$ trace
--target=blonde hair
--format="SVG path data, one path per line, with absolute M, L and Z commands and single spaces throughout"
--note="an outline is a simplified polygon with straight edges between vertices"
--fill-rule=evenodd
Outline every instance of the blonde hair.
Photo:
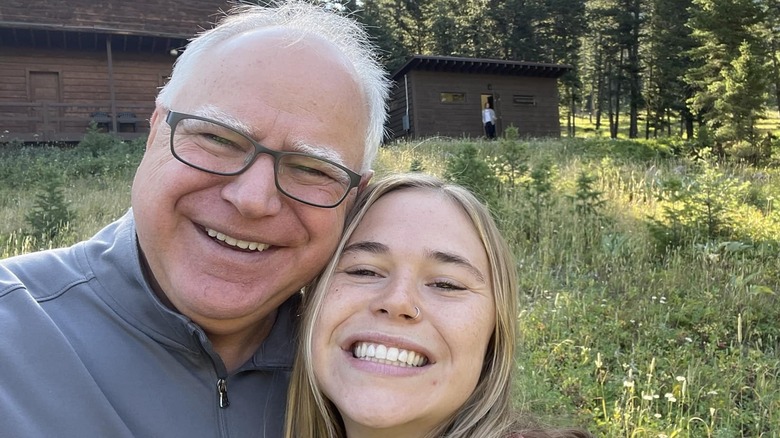
M 313 36 L 321 38 L 334 45 L 337 50 L 343 54 L 356 73 L 355 78 L 364 96 L 368 121 L 362 167 L 361 171 L 368 170 L 384 137 L 384 124 L 387 117 L 386 103 L 389 91 L 389 80 L 386 72 L 378 60 L 377 51 L 363 27 L 354 20 L 318 6 L 299 0 L 279 0 L 274 8 L 255 5 L 240 5 L 233 8 L 211 29 L 202 32 L 192 39 L 179 57 L 175 61 L 170 80 L 161 90 L 156 99 L 157 106 L 168 108 L 173 106 L 173 96 L 186 86 L 189 80 L 198 70 L 198 61 L 213 47 L 239 34 L 258 29 L 279 28 L 292 31 L 300 37 Z
M 430 433 L 429 437 L 463 438 L 468 437 L 491 438 L 506 437 L 511 427 L 510 397 L 515 346 L 517 295 L 516 271 L 512 255 L 488 210 L 474 195 L 464 188 L 444 182 L 432 176 L 416 173 L 390 176 L 369 186 L 358 198 L 348 218 L 346 227 L 335 254 L 326 268 L 307 290 L 304 299 L 305 310 L 302 322 L 299 347 L 288 396 L 286 427 L 286 438 L 345 438 L 345 433 L 342 421 L 337 409 L 324 395 L 318 387 L 313 371 L 312 352 L 313 326 L 319 315 L 324 296 L 327 292 L 337 263 L 348 240 L 372 205 L 386 194 L 401 190 L 430 190 L 445 196 L 461 207 L 470 219 L 484 246 L 488 259 L 495 304 L 495 327 L 488 346 L 482 370 L 475 390 L 467 400 L 449 419 Z

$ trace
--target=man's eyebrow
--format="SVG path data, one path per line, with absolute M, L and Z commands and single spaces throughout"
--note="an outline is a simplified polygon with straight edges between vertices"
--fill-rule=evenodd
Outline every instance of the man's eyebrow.
M 347 245 L 342 252 L 342 255 L 347 254 L 353 252 L 367 252 L 375 254 L 380 254 L 389 252 L 389 247 L 381 243 L 370 241 L 361 241 L 351 244 Z
M 221 109 L 211 104 L 207 104 L 195 110 L 192 114 L 198 116 L 215 120 L 250 138 L 257 140 L 253 133 L 253 129 L 248 125 L 242 121 Z M 320 146 L 314 145 L 301 141 L 293 143 L 293 151 L 303 153 L 328 160 L 344 166 L 346 166 L 341 155 L 329 146 Z
M 473 273 L 481 282 L 485 283 L 485 277 L 482 272 L 478 269 L 466 259 L 456 254 L 440 251 L 428 251 L 428 257 L 443 263 L 449 263 L 459 265 L 464 267 Z
M 341 155 L 339 153 L 335 152 L 333 148 L 328 146 L 319 146 L 310 144 L 305 142 L 301 141 L 294 143 L 293 147 L 296 152 L 304 153 L 310 155 L 320 158 L 326 159 L 341 165 L 346 166 Z
M 248 137 L 253 138 L 252 134 L 252 130 L 250 126 L 223 110 L 211 104 L 207 104 L 195 110 L 192 114 L 217 121 Z

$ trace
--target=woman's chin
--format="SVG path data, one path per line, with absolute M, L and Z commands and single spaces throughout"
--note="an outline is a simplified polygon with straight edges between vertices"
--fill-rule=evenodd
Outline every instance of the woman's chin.
M 356 412 L 354 417 L 344 415 L 343 417 L 348 434 L 348 436 L 368 436 L 379 433 L 383 436 L 414 437 L 420 436 L 425 436 L 439 420 L 420 418 L 414 415 L 405 415 L 404 413 L 396 412 L 371 410 L 371 412 Z

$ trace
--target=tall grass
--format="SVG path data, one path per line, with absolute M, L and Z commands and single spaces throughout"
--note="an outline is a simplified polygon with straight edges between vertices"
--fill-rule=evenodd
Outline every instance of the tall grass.
M 720 165 L 712 182 L 713 198 L 725 202 L 727 196 L 741 196 L 721 214 L 730 221 L 728 229 L 712 239 L 695 233 L 696 227 L 682 228 L 692 237 L 680 240 L 679 245 L 660 248 L 651 224 L 668 222 L 665 212 L 674 204 L 664 194 L 672 181 L 686 180 L 700 192 L 707 165 L 676 155 L 664 143 L 593 140 L 530 141 L 525 143 L 527 171 L 521 180 L 542 163 L 551 161 L 551 194 L 538 212 L 528 186 L 505 194 L 507 205 L 497 209 L 504 231 L 517 256 L 522 296 L 520 353 L 517 359 L 516 403 L 519 410 L 538 413 L 556 424 L 579 423 L 605 437 L 780 437 L 779 324 L 780 260 L 778 256 L 778 214 L 773 204 L 780 182 L 780 175 L 775 168 L 756 169 L 737 165 Z M 379 155 L 384 171 L 406 171 L 414 160 L 430 164 L 424 169 L 440 174 L 442 165 L 462 143 L 438 142 L 388 147 Z M 593 176 L 592 190 L 604 202 L 588 215 L 578 213 L 575 205 L 578 177 L 584 173 Z M 475 143 L 486 162 L 501 153 L 497 143 Z M 729 180 L 748 185 L 739 193 L 725 193 Z
M 143 142 L 125 143 L 106 134 L 91 132 L 86 137 L 87 141 L 74 148 L 63 148 L 50 145 L 30 145 L 12 144 L 0 145 L 0 258 L 42 249 L 65 246 L 90 237 L 103 227 L 126 212 L 129 207 L 131 181 L 143 152 Z M 57 180 L 67 206 L 75 215 L 74 219 L 50 238 L 39 237 L 26 216 L 35 208 L 48 208 L 36 199 L 50 184 L 53 179 Z
M 414 169 L 452 178 L 451 163 L 468 143 L 499 178 L 492 206 L 517 258 L 522 306 L 518 316 L 521 329 L 514 400 L 519 411 L 534 412 L 552 424 L 581 424 L 602 437 L 780 437 L 780 329 L 778 236 L 780 219 L 774 201 L 780 193 L 780 175 L 776 168 L 706 163 L 687 159 L 683 145 L 660 142 L 594 139 L 473 141 L 430 139 L 384 146 L 374 167 L 378 175 Z M 113 145 L 96 156 L 77 150 L 13 148 L 2 151 L 0 170 L 0 255 L 7 256 L 82 240 L 127 210 L 132 172 L 140 157 L 141 146 Z M 66 230 L 47 242 L 30 235 L 24 214 L 34 206 L 36 173 L 46 174 L 52 164 L 67 177 L 64 191 L 76 218 Z

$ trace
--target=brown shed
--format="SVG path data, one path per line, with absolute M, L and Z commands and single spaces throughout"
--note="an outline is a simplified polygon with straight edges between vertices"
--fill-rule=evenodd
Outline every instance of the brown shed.
M 126 139 L 147 134 L 157 91 L 169 75 L 175 57 L 193 35 L 202 29 L 211 27 L 220 11 L 229 8 L 228 2 L 221 0 L 192 0 L 176 2 L 153 0 L 3 0 L 0 4 L 0 141 L 79 141 L 92 119 L 105 130 L 114 131 Z
M 391 94 L 388 133 L 390 139 L 406 136 L 413 138 L 436 136 L 459 137 L 479 137 L 484 135 L 481 113 L 486 103 L 490 103 L 497 116 L 496 128 L 499 137 L 510 124 L 516 127 L 522 137 L 560 137 L 560 127 L 557 79 L 572 68 L 565 65 L 486 59 L 415 55 L 391 76 L 394 82 Z

